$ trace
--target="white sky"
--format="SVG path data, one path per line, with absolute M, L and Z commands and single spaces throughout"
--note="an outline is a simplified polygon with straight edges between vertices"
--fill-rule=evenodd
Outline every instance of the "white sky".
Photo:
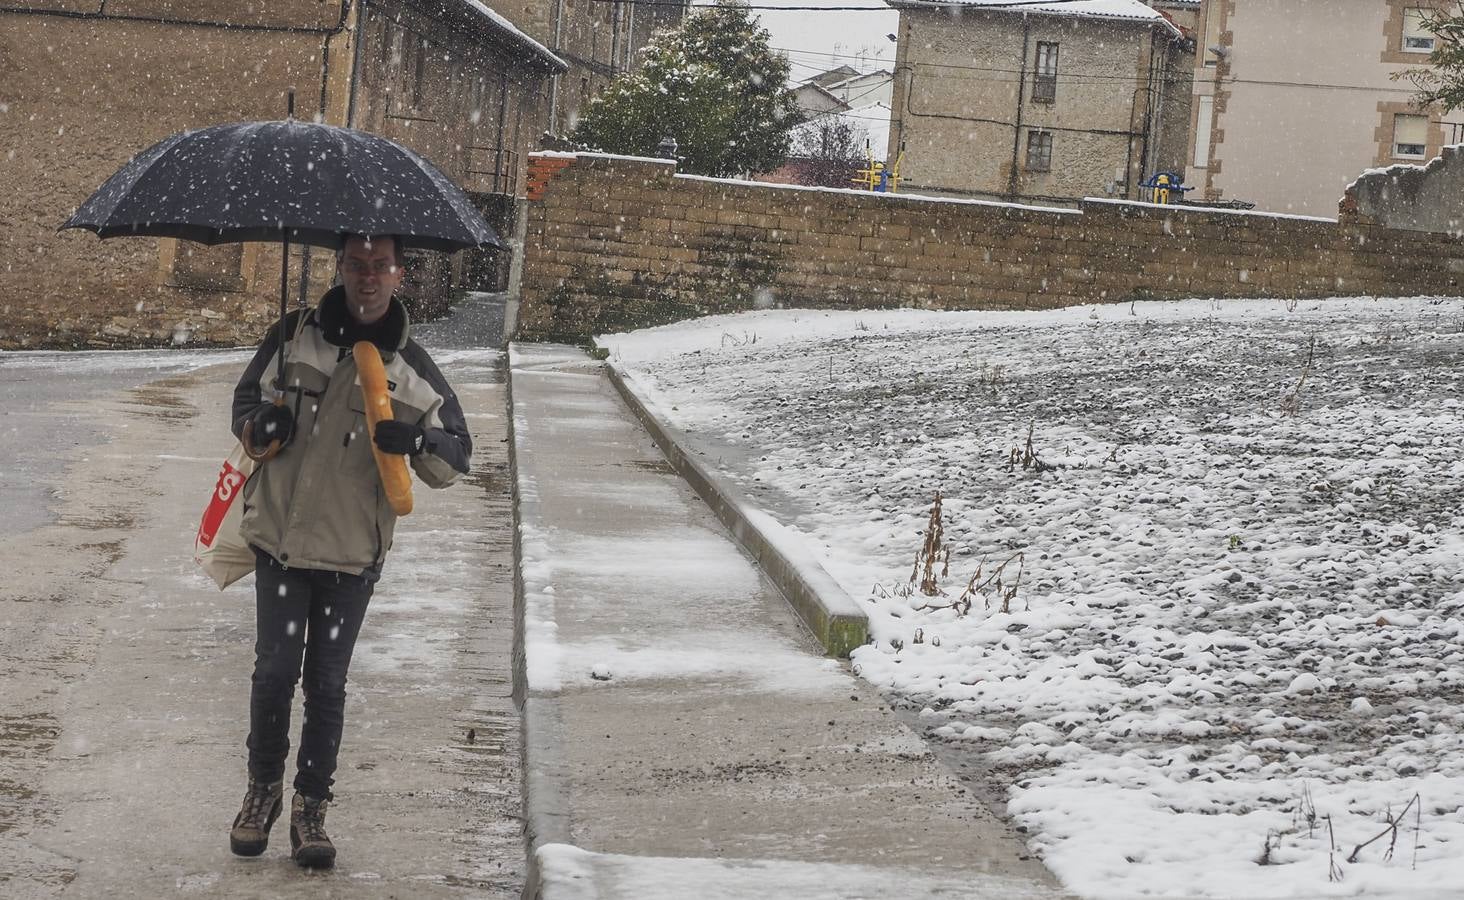
M 773 47 L 791 51 L 787 54 L 793 63 L 792 81 L 801 81 L 817 73 L 846 63 L 862 70 L 893 69 L 896 45 L 885 36 L 897 30 L 898 13 L 890 8 L 873 12 L 841 11 L 756 11 L 771 34 Z M 753 6 L 882 6 L 881 0 L 750 0 Z M 865 57 L 864 61 L 853 58 L 859 56 Z

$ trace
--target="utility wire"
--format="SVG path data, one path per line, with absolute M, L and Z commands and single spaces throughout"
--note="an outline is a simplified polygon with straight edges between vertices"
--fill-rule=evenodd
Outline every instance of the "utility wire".
M 1232 77 L 1213 80 L 1216 85 L 1244 84 L 1268 86 L 1361 91 L 1409 94 L 1414 92 L 1410 89 L 1324 83 L 1292 82 Z M 1114 82 L 1147 83 L 1149 79 L 1144 77 L 1064 70 L 1060 69 L 1056 76 L 1060 82 L 1087 84 Z M 949 63 L 919 62 L 919 66 L 924 67 L 1025 76 L 1034 74 L 1032 69 L 1025 70 Z M 815 57 L 827 57 L 831 59 L 869 60 L 869 55 L 851 54 L 798 48 L 770 47 L 775 51 Z M 980 79 L 992 83 L 1019 83 L 1022 79 L 991 79 Z M 1184 81 L 1182 74 L 1163 79 L 1171 84 Z M 815 66 L 790 59 L 793 64 Z
M 896 0 L 903 5 L 917 6 L 1007 10 L 1029 7 L 1050 7 L 1081 3 L 1090 3 L 1094 0 L 1009 0 L 1003 3 L 973 3 L 956 0 L 945 2 L 938 0 Z M 782 6 L 738 3 L 736 8 L 752 10 L 773 11 L 836 11 L 898 12 L 896 8 L 888 5 L 874 6 Z M 712 8 L 720 4 L 715 2 L 689 3 L 684 0 L 589 0 L 600 3 L 623 3 L 628 5 L 690 9 Z M 1158 24 L 1160 20 L 1155 19 L 1153 24 Z

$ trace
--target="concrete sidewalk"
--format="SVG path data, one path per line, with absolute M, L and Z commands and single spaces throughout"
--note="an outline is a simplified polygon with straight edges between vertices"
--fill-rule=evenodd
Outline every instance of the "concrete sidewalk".
M 510 358 L 521 605 L 531 890 L 546 898 L 797 898 L 920 897 L 1013 898 L 1060 896 L 1055 881 L 1012 833 L 938 764 L 928 750 L 842 662 L 826 658 L 785 601 L 664 458 L 621 401 L 601 365 L 568 346 L 514 345 Z

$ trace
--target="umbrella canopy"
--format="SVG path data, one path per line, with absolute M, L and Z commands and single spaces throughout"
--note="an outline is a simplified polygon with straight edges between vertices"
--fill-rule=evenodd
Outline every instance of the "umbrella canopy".
M 447 176 L 418 154 L 387 139 L 359 130 L 292 120 L 227 124 L 173 135 L 141 153 L 104 183 L 61 228 L 87 228 L 102 237 L 147 236 L 180 238 L 204 244 L 282 240 L 331 248 L 341 247 L 345 234 L 398 235 L 404 246 L 449 252 L 476 247 L 502 248 L 502 243 L 465 195 Z

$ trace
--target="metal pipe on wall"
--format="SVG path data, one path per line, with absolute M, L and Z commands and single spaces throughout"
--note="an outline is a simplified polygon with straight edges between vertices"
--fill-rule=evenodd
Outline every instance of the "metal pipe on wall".
M 548 132 L 553 133 L 557 127 L 558 102 L 561 78 L 564 76 L 560 73 L 555 73 L 551 78 L 549 99 Z M 552 51 L 557 55 L 562 52 L 561 48 L 564 11 L 566 0 L 557 0 L 555 10 Z
M 1012 153 L 1007 195 L 1014 200 L 1018 197 L 1019 171 L 1018 167 L 1024 108 L 1024 95 L 1026 87 L 1026 65 L 1029 53 L 1030 35 L 1030 18 L 1023 13 L 1023 44 L 1017 89 L 1017 99 Z

